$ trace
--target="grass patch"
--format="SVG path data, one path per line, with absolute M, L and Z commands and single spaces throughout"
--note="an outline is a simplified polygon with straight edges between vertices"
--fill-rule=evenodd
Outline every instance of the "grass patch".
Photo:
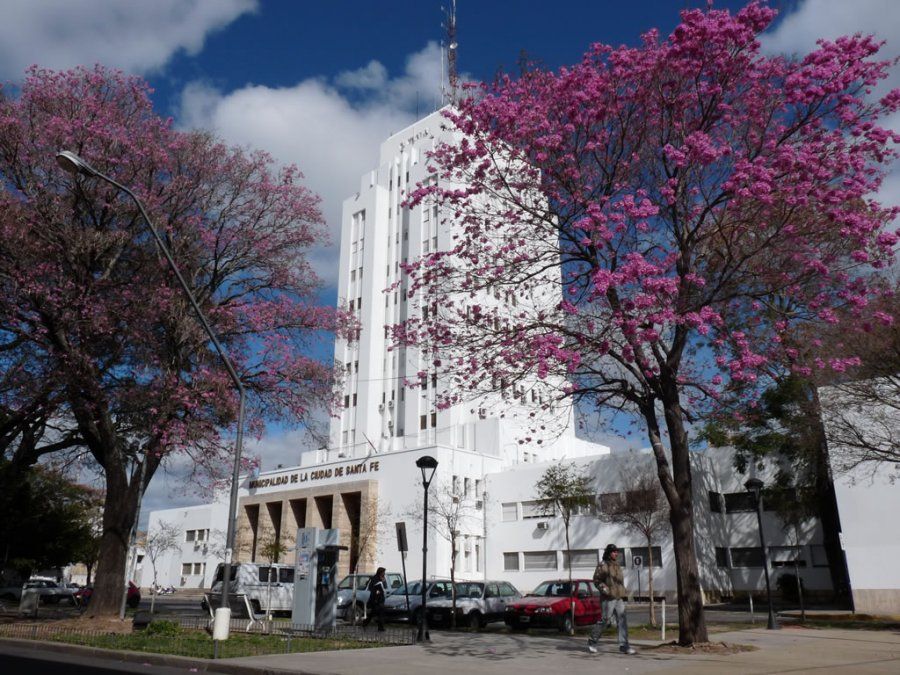
M 327 638 L 265 634 L 232 633 L 227 641 L 220 641 L 217 646 L 210 636 L 203 630 L 184 630 L 169 621 L 159 628 L 130 633 L 116 633 L 57 631 L 40 630 L 31 634 L 7 635 L 0 633 L 0 637 L 23 637 L 42 641 L 55 642 L 113 650 L 142 652 L 209 659 L 216 658 L 231 658 L 260 655 L 368 648 L 383 645 L 344 638 Z

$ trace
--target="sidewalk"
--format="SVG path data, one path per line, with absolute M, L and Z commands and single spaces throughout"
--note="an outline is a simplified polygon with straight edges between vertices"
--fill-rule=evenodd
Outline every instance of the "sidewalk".
M 557 673 L 648 673 L 665 671 L 669 673 L 829 673 L 900 673 L 900 634 L 894 631 L 824 630 L 786 628 L 778 631 L 759 629 L 716 634 L 714 641 L 754 646 L 758 650 L 727 655 L 670 653 L 652 648 L 656 643 L 635 644 L 640 654 L 633 656 L 620 655 L 613 641 L 604 643 L 598 655 L 587 653 L 585 639 L 535 635 L 482 634 L 435 632 L 429 645 L 230 659 L 217 662 L 216 669 L 227 673 L 232 666 L 253 666 L 267 673 L 289 672 L 322 675 L 365 674 L 370 675 L 457 675 L 473 672 L 489 674 L 550 675 Z
M 881 631 L 785 628 L 774 632 L 760 628 L 713 635 L 714 641 L 756 647 L 754 651 L 731 654 L 677 653 L 656 648 L 656 643 L 634 642 L 639 654 L 632 656 L 620 655 L 613 641 L 603 642 L 600 654 L 588 654 L 584 637 L 434 632 L 432 642 L 424 645 L 208 660 L 133 652 L 120 652 L 62 644 L 6 639 L 0 640 L 0 664 L 5 654 L 39 651 L 45 654 L 68 654 L 74 658 L 99 658 L 110 663 L 158 665 L 195 672 L 226 673 L 233 675 L 277 675 L 290 673 L 308 675 L 464 675 L 471 673 L 529 675 L 630 674 L 667 672 L 680 675 L 709 674 L 833 673 L 900 674 L 900 631 Z

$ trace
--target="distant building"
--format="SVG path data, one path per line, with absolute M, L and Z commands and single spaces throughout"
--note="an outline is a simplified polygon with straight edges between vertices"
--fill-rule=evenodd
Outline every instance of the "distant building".
M 550 462 L 575 461 L 594 481 L 598 494 L 616 492 L 617 465 L 626 461 L 652 464 L 651 456 L 611 454 L 610 448 L 576 438 L 570 411 L 559 411 L 558 427 L 537 442 L 523 443 L 523 417 L 543 403 L 540 382 L 527 391 L 502 384 L 480 400 L 438 411 L 435 402 L 442 383 L 434 368 L 414 349 L 392 349 L 388 326 L 429 311 L 440 298 L 409 297 L 403 263 L 451 246 L 454 224 L 433 202 L 410 209 L 402 205 L 416 185 L 437 179 L 427 171 L 426 155 L 447 133 L 437 112 L 390 137 L 381 146 L 377 167 L 363 176 L 359 192 L 344 202 L 339 272 L 339 302 L 357 315 L 361 328 L 357 341 L 336 341 L 334 360 L 344 368 L 343 410 L 331 425 L 329 447 L 303 454 L 299 466 L 266 472 L 244 480 L 240 495 L 235 559 L 267 562 L 266 548 L 286 548 L 280 562 L 291 562 L 298 527 L 339 528 L 346 551 L 338 570 L 345 575 L 357 561 L 364 571 L 380 565 L 399 572 L 403 563 L 395 541 L 394 523 L 405 522 L 408 538 L 407 576 L 421 576 L 422 486 L 416 459 L 428 454 L 439 461 L 430 499 L 446 499 L 466 511 L 459 527 L 457 574 L 462 579 L 505 578 L 527 591 L 544 579 L 565 575 L 561 520 L 535 508 L 534 485 Z M 747 507 L 747 497 L 727 451 L 694 455 L 697 546 L 704 588 L 711 598 L 762 589 L 762 559 L 755 516 Z M 150 525 L 165 517 L 185 532 L 184 546 L 166 565 L 159 583 L 180 586 L 209 585 L 216 558 L 190 532 L 225 530 L 226 513 L 219 505 L 154 512 Z M 638 593 L 638 573 L 630 567 L 646 543 L 587 514 L 576 518 L 572 542 L 575 571 L 590 577 L 600 550 L 611 541 L 624 548 L 630 591 Z M 797 560 L 807 588 L 813 590 L 828 586 L 818 525 L 809 523 L 796 542 L 767 514 L 766 533 L 778 566 Z M 431 518 L 427 564 L 429 575 L 450 576 L 450 545 Z M 675 589 L 671 539 L 658 541 L 656 588 L 671 598 Z M 498 305 L 528 302 L 507 292 L 494 291 L 476 301 Z M 371 547 L 361 545 L 373 515 L 379 524 Z M 552 286 L 540 300 L 558 304 L 558 287 Z M 406 388 L 405 381 L 418 381 L 419 389 Z

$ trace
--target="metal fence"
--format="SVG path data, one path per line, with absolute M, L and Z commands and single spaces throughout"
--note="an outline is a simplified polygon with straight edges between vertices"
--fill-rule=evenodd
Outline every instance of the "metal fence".
M 355 649 L 371 647 L 414 644 L 415 632 L 407 628 L 379 631 L 353 626 L 341 626 L 326 630 L 318 630 L 313 626 L 294 625 L 289 623 L 265 622 L 249 631 L 243 631 L 241 626 L 233 626 L 229 639 L 225 641 L 214 641 L 206 631 L 206 621 L 201 617 L 185 617 L 180 620 L 180 625 L 164 632 L 152 630 L 136 631 L 129 633 L 115 633 L 93 630 L 71 629 L 33 623 L 12 623 L 0 625 L 0 637 L 72 644 L 112 650 L 123 650 L 165 654 L 211 659 L 272 654 Z

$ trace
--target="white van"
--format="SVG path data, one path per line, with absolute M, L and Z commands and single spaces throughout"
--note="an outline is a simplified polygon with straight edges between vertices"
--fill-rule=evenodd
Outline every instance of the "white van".
M 230 594 L 246 594 L 255 613 L 260 614 L 289 612 L 293 611 L 294 571 L 293 565 L 279 564 L 239 563 L 231 565 Z M 211 595 L 216 596 L 221 593 L 224 573 L 224 564 L 218 564 L 211 589 Z

